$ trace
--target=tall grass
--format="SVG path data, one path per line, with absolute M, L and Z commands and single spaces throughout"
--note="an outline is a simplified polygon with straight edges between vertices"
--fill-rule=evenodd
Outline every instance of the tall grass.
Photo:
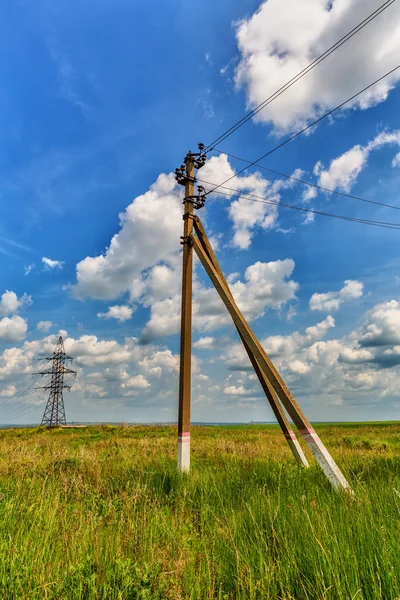
M 354 488 L 355 499 L 335 493 L 316 465 L 306 471 L 298 468 L 276 426 L 193 428 L 192 442 L 192 470 L 190 476 L 180 477 L 176 471 L 176 430 L 171 427 L 90 427 L 84 430 L 0 430 L 0 599 L 114 600 L 121 599 L 176 599 L 393 600 L 400 598 L 400 426 L 395 424 L 318 426 L 320 434 Z

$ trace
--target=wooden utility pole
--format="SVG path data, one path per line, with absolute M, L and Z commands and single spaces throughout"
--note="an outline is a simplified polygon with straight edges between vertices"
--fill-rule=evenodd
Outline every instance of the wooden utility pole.
M 180 364 L 179 391 L 178 436 L 178 468 L 180 472 L 187 472 L 190 468 L 190 427 L 191 381 L 191 356 L 192 334 L 192 286 L 193 252 L 190 238 L 193 226 L 193 203 L 190 198 L 194 195 L 194 158 L 189 151 L 185 159 L 186 174 L 185 185 L 183 250 L 182 287 L 181 314 Z
M 190 468 L 190 411 L 191 389 L 191 339 L 192 317 L 192 269 L 194 249 L 231 317 L 263 389 L 295 458 L 300 466 L 308 467 L 308 462 L 285 413 L 285 409 L 328 479 L 336 489 L 352 492 L 345 478 L 294 398 L 240 311 L 235 301 L 199 218 L 194 215 L 194 210 L 204 206 L 206 195 L 204 188 L 197 186 L 197 195 L 195 191 L 195 170 L 201 168 L 205 163 L 204 145 L 199 144 L 199 153 L 188 153 L 185 158 L 185 164 L 175 171 L 177 182 L 185 186 L 184 211 L 184 234 L 182 238 L 183 252 L 181 330 L 178 426 L 178 468 L 181 473 L 188 472 Z
M 194 209 L 203 205 L 201 196 L 195 196 L 195 168 L 200 168 L 205 164 L 206 156 L 201 154 L 205 145 L 199 144 L 199 153 L 194 154 L 189 151 L 185 158 L 185 163 L 180 169 L 176 169 L 176 180 L 185 187 L 184 209 L 183 216 L 184 224 L 182 242 L 183 248 L 181 319 L 180 358 L 179 393 L 178 426 L 178 469 L 181 473 L 190 471 L 190 420 L 191 398 L 191 357 L 192 335 L 192 282 L 193 260 L 192 237 Z

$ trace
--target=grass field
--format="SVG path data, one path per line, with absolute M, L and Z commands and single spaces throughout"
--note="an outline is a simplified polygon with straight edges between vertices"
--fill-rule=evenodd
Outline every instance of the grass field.
M 195 427 L 192 431 L 192 473 L 180 478 L 176 472 L 176 429 L 172 427 L 95 427 L 61 430 L 0 430 L 0 599 L 103 599 L 224 599 L 347 600 L 388 600 L 400 598 L 400 423 L 322 425 L 315 427 L 355 490 L 355 499 L 335 493 L 316 465 L 306 471 L 297 467 L 277 426 Z

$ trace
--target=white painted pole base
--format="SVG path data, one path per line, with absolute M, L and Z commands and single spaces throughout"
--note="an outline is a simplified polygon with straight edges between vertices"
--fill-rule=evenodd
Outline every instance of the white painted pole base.
M 190 433 L 185 433 L 178 437 L 178 471 L 181 473 L 188 473 L 190 469 Z
M 313 429 L 304 429 L 299 431 L 305 442 L 312 452 L 316 460 L 330 482 L 339 491 L 346 491 L 353 494 L 353 492 L 350 486 L 317 434 Z
M 308 468 L 309 464 L 305 455 L 293 431 L 284 434 L 288 444 L 291 449 L 293 454 L 297 461 L 299 465 Z

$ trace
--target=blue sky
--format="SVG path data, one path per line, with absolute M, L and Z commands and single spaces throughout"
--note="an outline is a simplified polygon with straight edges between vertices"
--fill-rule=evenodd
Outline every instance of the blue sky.
M 182 188 L 174 184 L 173 171 L 200 140 L 209 143 L 379 6 L 380 2 L 304 0 L 288 0 L 203 2 L 201 9 L 189 2 L 42 2 L 9 3 L 2 7 L 0 45 L 1 184 L 0 263 L 0 423 L 40 421 L 45 394 L 28 392 L 37 358 L 51 351 L 61 330 L 79 375 L 65 402 L 68 421 L 175 421 L 177 410 L 181 210 Z M 214 194 L 199 213 L 217 248 L 217 254 L 241 308 L 311 420 L 397 419 L 399 414 L 400 310 L 399 231 L 316 216 L 312 221 L 299 212 Z M 352 104 L 262 161 L 266 167 L 370 200 L 400 206 L 399 190 L 400 177 L 399 70 Z M 220 146 L 223 151 L 251 160 L 398 65 L 400 49 L 396 28 L 400 14 L 394 5 Z M 272 419 L 271 412 L 243 356 L 232 326 L 200 266 L 195 268 L 194 318 L 193 421 L 243 421 Z M 253 167 L 227 184 L 235 189 L 311 209 L 400 224 L 400 211 L 321 192 L 312 197 L 307 187 Z M 219 184 L 244 165 L 215 151 L 198 177 Z

